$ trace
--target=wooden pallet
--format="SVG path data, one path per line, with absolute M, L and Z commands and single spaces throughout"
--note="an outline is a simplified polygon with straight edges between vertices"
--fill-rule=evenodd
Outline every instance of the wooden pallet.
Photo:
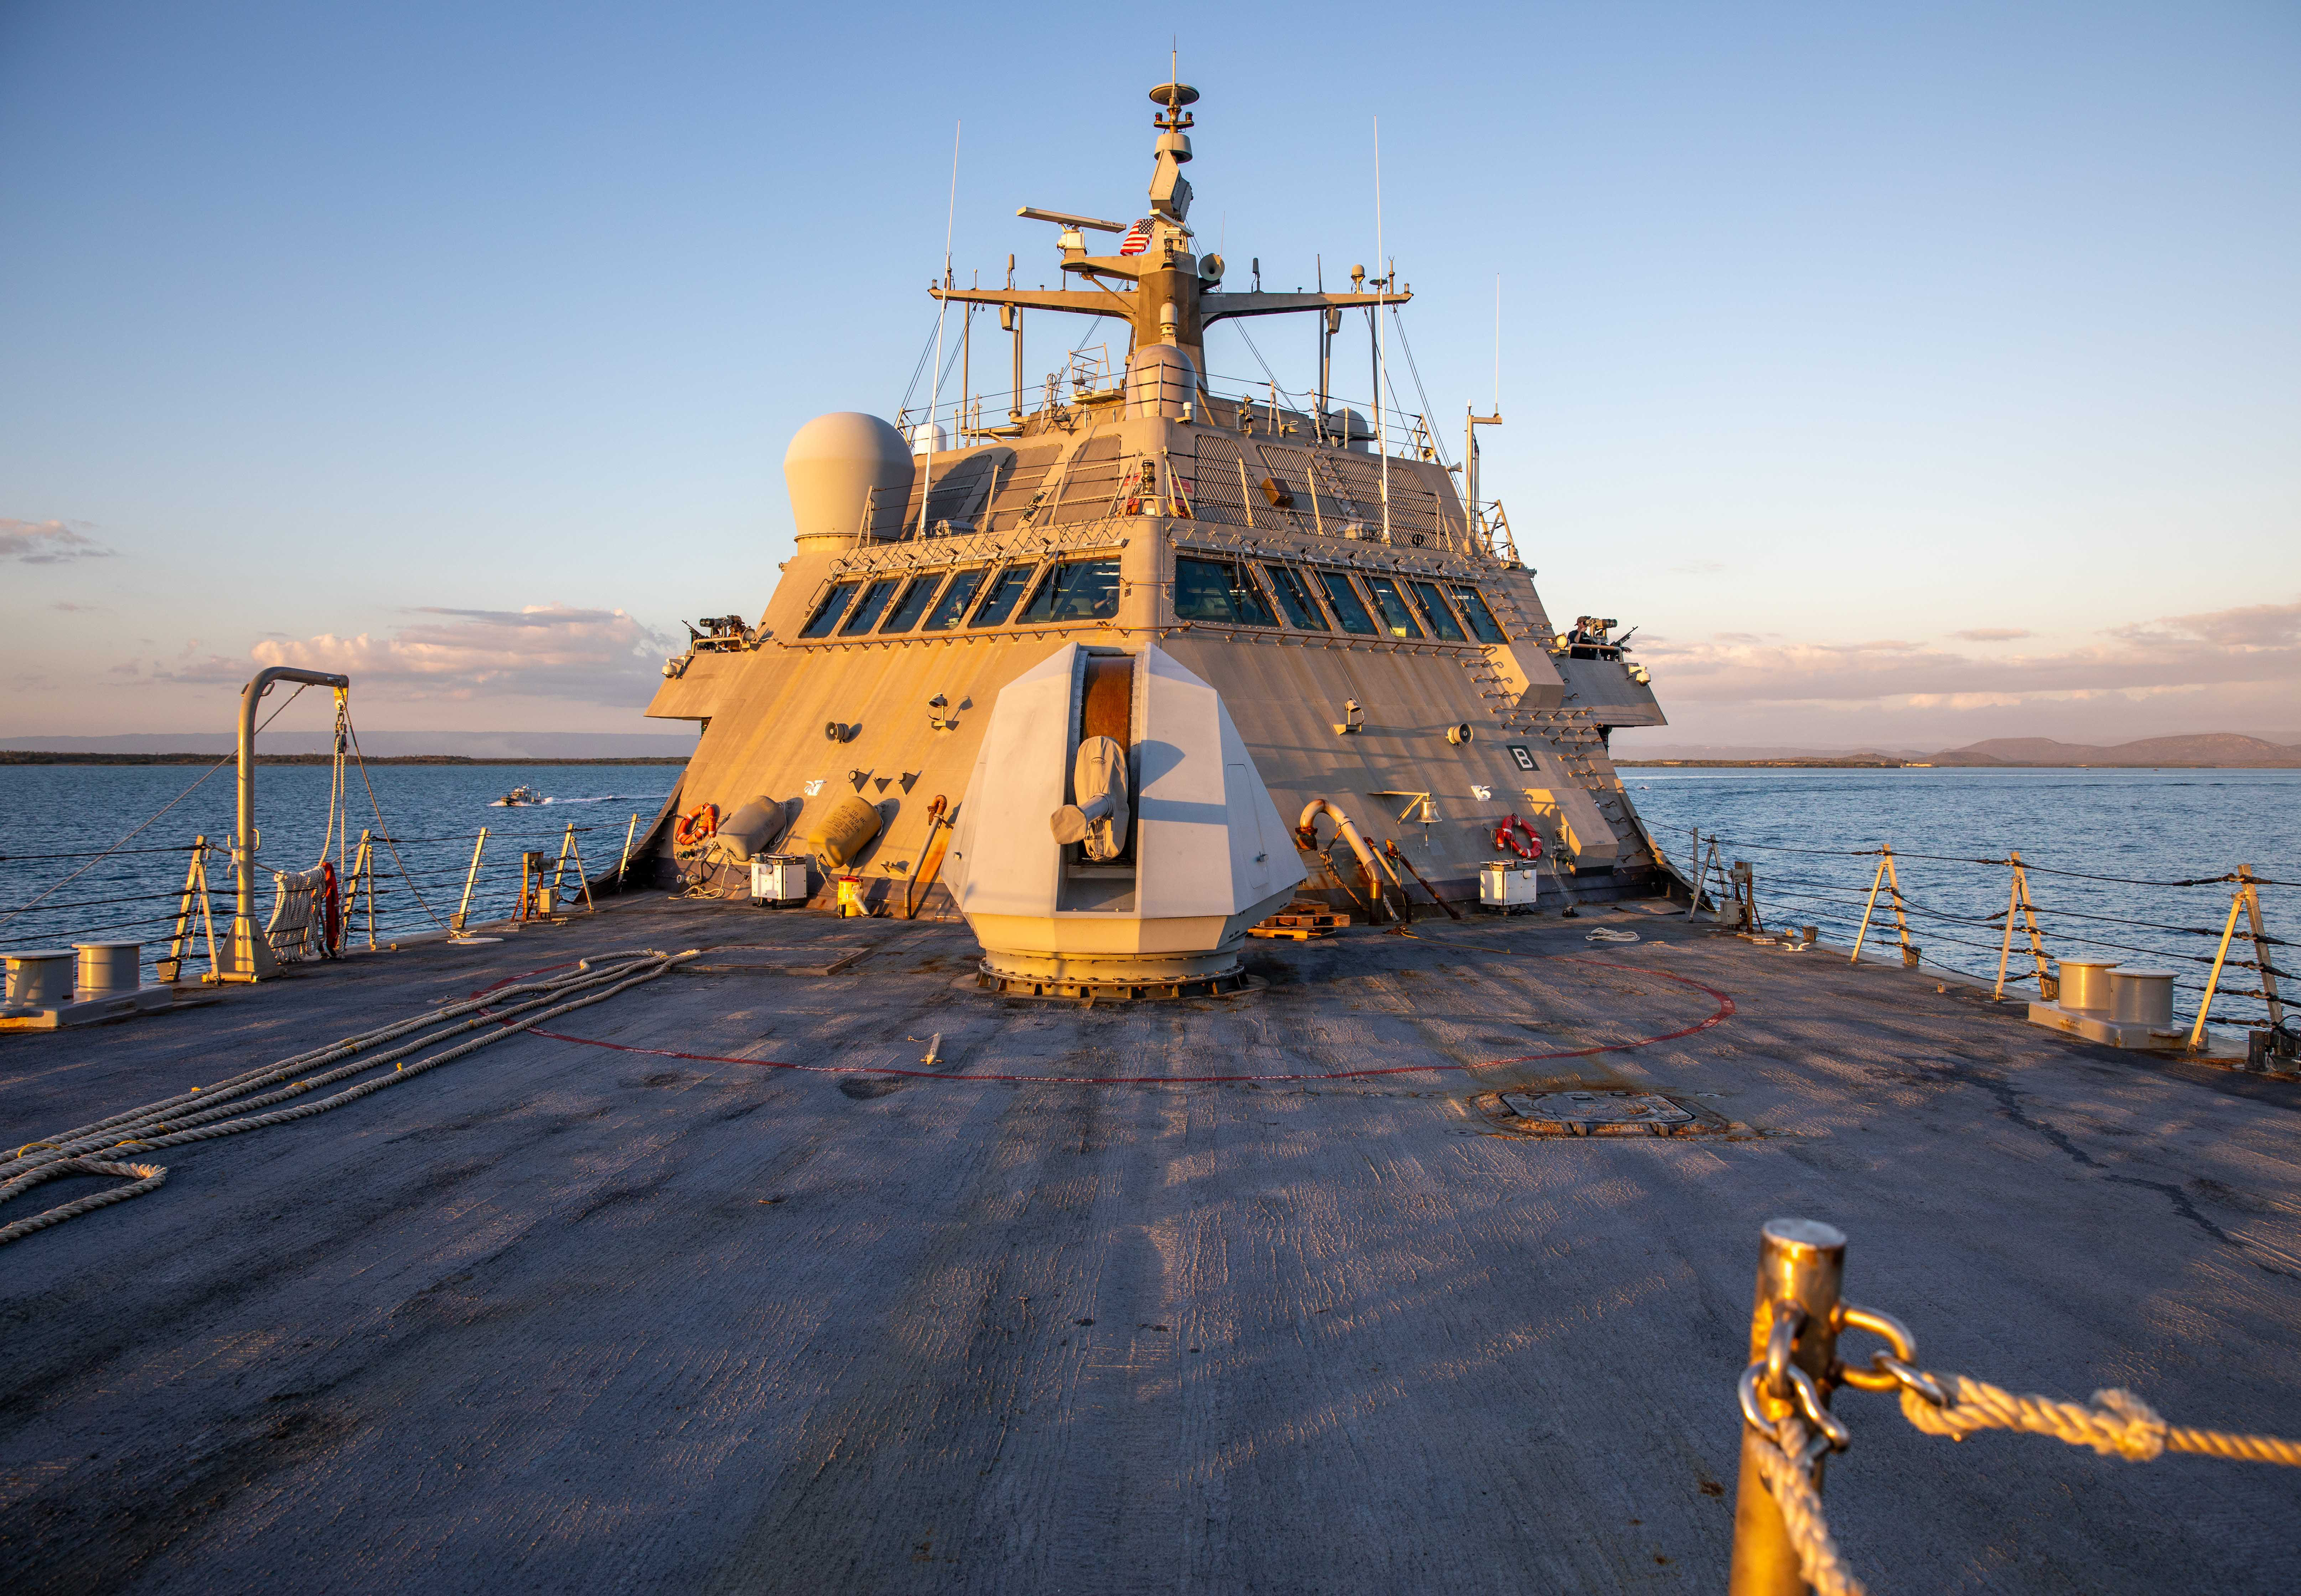
M 1268 916 L 1250 930 L 1250 934 L 1258 938 L 1309 940 L 1331 936 L 1340 928 L 1351 923 L 1347 913 L 1307 906 Z
M 1334 930 L 1351 923 L 1348 913 L 1322 909 L 1291 910 L 1269 916 L 1260 923 L 1261 926 L 1301 929 Z

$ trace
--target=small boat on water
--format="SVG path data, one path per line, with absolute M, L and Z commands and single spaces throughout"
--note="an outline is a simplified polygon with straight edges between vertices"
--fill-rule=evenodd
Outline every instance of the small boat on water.
M 550 798 L 540 794 L 524 783 L 515 787 L 502 798 L 491 801 L 489 806 L 509 807 L 544 805 L 553 801 Z

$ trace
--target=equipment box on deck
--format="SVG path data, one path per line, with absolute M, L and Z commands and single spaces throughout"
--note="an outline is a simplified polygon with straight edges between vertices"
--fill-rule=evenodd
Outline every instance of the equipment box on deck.
M 1505 913 L 1533 910 L 1537 896 L 1536 865 L 1529 861 L 1494 861 L 1484 864 L 1480 870 L 1480 904 L 1483 908 Z
M 804 902 L 808 898 L 807 862 L 804 856 L 764 855 L 753 857 L 750 862 L 751 879 L 750 896 L 753 904 L 780 906 L 794 902 Z

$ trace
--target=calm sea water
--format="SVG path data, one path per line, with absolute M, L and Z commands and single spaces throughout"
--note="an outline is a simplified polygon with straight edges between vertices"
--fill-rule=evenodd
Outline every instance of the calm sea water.
M 1970 861 L 2022 854 L 2049 957 L 2102 957 L 2176 972 L 2178 1009 L 2193 1015 L 2230 908 L 2230 887 L 2145 885 L 2226 874 L 2243 863 L 2278 882 L 2301 882 L 2301 771 L 1904 770 L 1629 770 L 1622 775 L 1656 842 L 1685 868 L 1696 829 L 1719 837 L 1721 859 L 1750 861 L 1769 925 L 1817 924 L 1825 939 L 1851 943 L 1879 861 L 1869 851 L 1890 843 L 1916 940 L 1931 964 L 1995 975 L 2010 871 Z M 2268 932 L 2301 941 L 2301 888 L 2282 884 L 2260 890 Z M 2258 1024 L 2264 1014 L 2259 1000 L 2223 996 L 2214 1000 L 2214 1019 Z M 1866 943 L 1892 957 L 1895 930 L 1883 894 Z M 2222 990 L 2258 988 L 2252 970 L 2225 971 Z M 2026 936 L 2017 931 L 2015 969 L 2029 967 Z M 2241 938 L 2230 958 L 2251 957 Z
M 74 871 L 90 866 L 37 907 L 0 923 L 0 948 L 57 946 L 92 937 L 146 940 L 147 966 L 172 932 L 193 839 L 228 840 L 233 826 L 234 771 L 229 765 L 204 777 L 201 766 L 0 766 L 0 918 L 36 898 Z M 355 766 L 350 775 L 348 864 L 362 828 L 378 831 L 378 807 L 395 837 L 406 871 L 377 842 L 377 938 L 433 927 L 456 907 L 481 826 L 489 828 L 470 909 L 474 922 L 510 914 L 516 900 L 522 849 L 558 848 L 571 823 L 588 873 L 596 875 L 619 857 L 632 815 L 647 825 L 680 773 L 677 766 L 370 766 L 373 803 Z M 324 766 L 261 766 L 255 774 L 262 866 L 297 871 L 317 864 L 327 831 L 331 773 Z M 174 799 L 177 806 L 106 860 L 54 856 L 103 849 Z M 215 856 L 208 866 L 216 912 L 230 914 L 230 861 Z M 523 782 L 554 801 L 537 807 L 494 808 L 489 804 Z M 272 898 L 267 877 L 259 876 L 259 911 L 268 915 Z M 367 918 L 361 911 L 353 928 L 364 942 Z
M 2301 882 L 2301 771 L 1944 771 L 1628 770 L 1625 782 L 1653 834 L 1674 862 L 1688 867 L 1694 828 L 1719 838 L 1722 859 L 1751 861 L 1770 924 L 1816 924 L 1828 940 L 1850 942 L 1878 864 L 1869 850 L 1891 843 L 1916 940 L 1931 963 L 1988 974 L 1996 965 L 2009 873 L 1976 861 L 2022 851 L 2050 955 L 2098 956 L 2174 970 L 2192 1012 L 2230 904 L 2228 887 L 2141 885 L 2225 874 L 2242 862 L 2278 882 Z M 592 874 L 617 857 L 632 815 L 649 821 L 679 773 L 671 766 L 372 766 L 373 798 L 398 837 L 407 875 L 379 848 L 379 937 L 429 928 L 456 907 L 479 827 L 490 828 L 472 907 L 474 921 L 511 911 L 522 848 L 556 848 L 569 823 Z M 0 766 L 0 915 L 21 906 L 88 860 L 41 856 L 101 848 L 184 791 L 199 766 Z M 0 947 L 49 946 L 96 935 L 165 942 L 193 836 L 223 840 L 231 831 L 232 771 L 221 768 L 128 848 L 66 885 L 39 907 L 0 925 Z M 268 767 L 257 773 L 264 865 L 304 869 L 316 862 L 326 826 L 329 774 L 323 767 Z M 2274 885 L 2261 893 L 2270 932 L 2301 940 L 2301 888 Z M 523 782 L 554 798 L 546 807 L 504 809 L 489 803 Z M 2216 999 L 2215 1018 L 2259 1023 L 2260 1001 L 2230 995 Z M 1892 920 L 1883 898 L 1869 945 L 1892 957 Z M 377 823 L 354 773 L 351 834 Z M 229 867 L 212 865 L 220 909 L 229 907 Z M 2224 990 L 2258 987 L 2251 970 L 2225 974 Z

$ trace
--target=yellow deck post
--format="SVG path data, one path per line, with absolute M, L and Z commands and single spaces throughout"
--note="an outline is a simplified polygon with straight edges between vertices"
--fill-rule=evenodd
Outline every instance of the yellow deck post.
M 2243 879 L 2248 872 L 2241 873 L 2241 883 L 2235 893 L 2191 1033 L 2187 1045 L 2189 1050 L 2198 1050 L 2202 1046 L 2211 1005 L 2217 990 L 2218 983 L 2240 915 L 2246 905 L 2248 882 Z

